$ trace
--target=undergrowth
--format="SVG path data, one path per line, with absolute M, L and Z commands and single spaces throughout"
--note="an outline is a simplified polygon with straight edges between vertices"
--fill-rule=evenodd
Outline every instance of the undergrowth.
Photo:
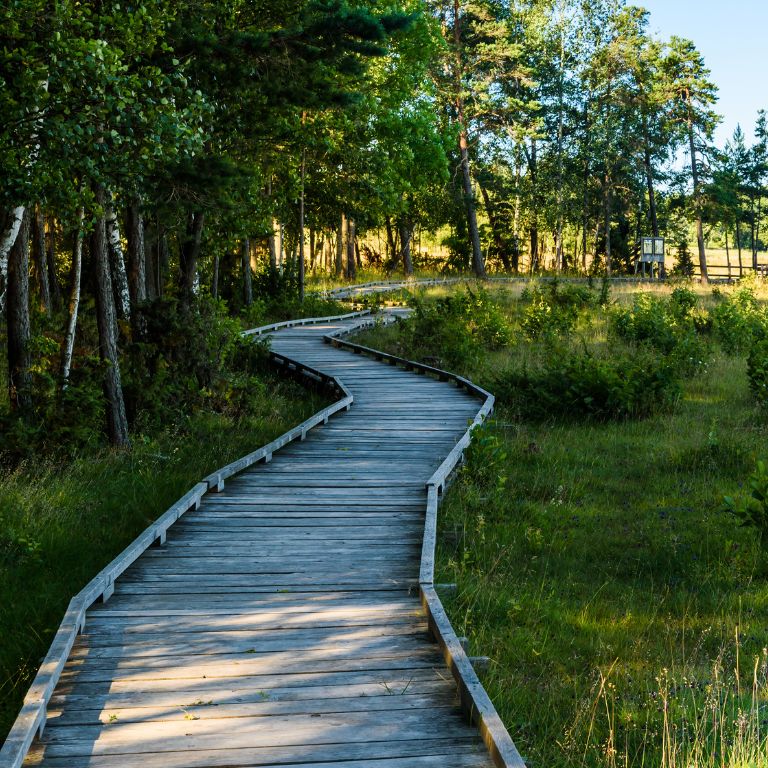
M 470 653 L 493 659 L 483 681 L 528 765 L 558 768 L 764 768 L 768 763 L 768 692 L 766 682 L 768 551 L 756 525 L 729 511 L 722 497 L 733 497 L 735 505 L 757 503 L 762 520 L 764 486 L 753 467 L 767 454 L 768 420 L 750 388 L 746 357 L 756 349 L 751 375 L 760 387 L 763 351 L 755 344 L 765 307 L 766 292 L 748 286 L 756 302 L 723 290 L 718 296 L 684 285 L 681 290 L 657 289 L 649 300 L 618 289 L 578 309 L 576 324 L 565 331 L 530 338 L 521 324 L 535 297 L 512 289 L 488 292 L 513 331 L 509 345 L 465 356 L 461 373 L 503 395 L 493 420 L 476 435 L 464 466 L 441 507 L 437 580 L 457 583 L 457 594 L 446 605 L 457 633 L 470 638 Z M 607 418 L 592 411 L 631 381 L 643 393 L 642 381 L 661 365 L 669 367 L 674 397 L 646 394 L 664 407 L 620 407 L 621 418 Z M 365 343 L 412 357 L 422 353 L 397 326 L 367 332 Z M 734 324 L 752 328 L 749 339 L 723 331 L 738 313 L 718 311 L 722 305 L 748 307 Z M 498 389 L 501 371 L 528 372 L 529 379 L 511 382 L 512 395 Z M 550 371 L 546 387 L 533 382 L 533 371 Z M 618 332 L 616 316 L 630 320 L 632 332 Z M 700 352 L 688 366 L 680 350 Z M 637 398 L 618 396 L 618 402 L 637 403 Z

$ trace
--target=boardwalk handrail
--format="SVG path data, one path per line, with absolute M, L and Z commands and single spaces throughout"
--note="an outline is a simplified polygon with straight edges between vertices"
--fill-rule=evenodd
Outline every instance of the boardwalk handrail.
M 354 401 L 352 393 L 337 379 L 284 356 L 271 352 L 271 359 L 331 388 L 342 395 L 340 399 L 260 449 L 214 472 L 187 492 L 72 598 L 46 656 L 23 701 L 21 710 L 0 750 L 0 768 L 20 768 L 37 734 L 42 734 L 46 721 L 48 704 L 77 637 L 84 629 L 87 611 L 99 598 L 106 602 L 114 592 L 115 581 L 148 549 L 157 542 L 164 543 L 169 529 L 189 510 L 200 506 L 203 496 L 210 492 L 223 489 L 225 479 L 261 460 L 269 461 L 273 453 L 297 438 L 304 439 L 308 431 L 320 424 L 326 424 L 330 417 L 342 410 L 349 410 Z M 332 322 L 366 316 L 370 312 L 355 312 L 342 315 L 283 322 L 244 332 L 247 336 L 262 335 L 281 328 Z
M 476 724 L 495 764 L 500 768 L 525 768 L 525 764 L 475 671 L 473 666 L 446 613 L 434 584 L 434 567 L 437 532 L 437 515 L 440 496 L 454 470 L 463 460 L 464 452 L 471 442 L 472 432 L 492 413 L 495 402 L 494 396 L 469 380 L 456 374 L 364 346 L 340 337 L 358 331 L 360 327 L 340 330 L 323 336 L 326 343 L 413 371 L 434 376 L 443 381 L 451 381 L 482 400 L 483 404 L 467 430 L 426 484 L 427 502 L 419 581 L 421 601 L 426 613 L 430 630 L 440 646 L 446 663 L 456 681 L 462 708 L 469 719 Z

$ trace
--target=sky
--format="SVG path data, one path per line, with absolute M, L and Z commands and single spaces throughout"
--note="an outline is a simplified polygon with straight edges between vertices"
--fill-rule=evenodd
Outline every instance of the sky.
M 706 64 L 712 73 L 712 80 L 719 88 L 719 102 L 715 110 L 724 117 L 716 135 L 717 144 L 722 146 L 740 123 L 750 144 L 752 139 L 757 111 L 762 108 L 768 110 L 768 0 L 633 0 L 632 4 L 642 6 L 651 12 L 649 29 L 664 40 L 674 35 L 691 39 L 705 58 Z

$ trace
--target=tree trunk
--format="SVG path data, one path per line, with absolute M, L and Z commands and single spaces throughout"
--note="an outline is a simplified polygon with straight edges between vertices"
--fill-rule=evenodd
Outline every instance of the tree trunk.
M 219 282 L 220 260 L 218 253 L 215 253 L 213 260 L 213 270 L 211 288 L 211 295 L 214 299 L 218 299 L 219 289 Z
M 305 295 L 305 182 L 306 160 L 306 151 L 302 153 L 301 174 L 301 183 L 299 211 L 299 238 L 298 257 L 299 261 L 298 276 L 298 285 L 299 301 L 303 303 Z
M 762 210 L 762 190 L 759 189 L 756 210 L 754 218 L 753 251 L 753 268 L 756 272 L 758 269 L 758 258 L 759 240 Z
M 273 218 L 272 225 L 272 230 L 268 238 L 268 242 L 270 265 L 270 270 L 273 272 L 277 270 L 277 237 L 276 233 L 279 225 Z
M 459 145 L 461 157 L 462 178 L 468 226 L 472 250 L 472 268 L 476 277 L 483 279 L 486 275 L 477 219 L 475 196 L 471 177 L 468 147 L 468 138 L 467 131 L 462 127 L 459 138 Z
M 539 269 L 540 254 L 539 247 L 538 214 L 539 210 L 538 199 L 538 177 L 537 154 L 537 143 L 535 137 L 531 141 L 531 148 L 529 158 L 529 168 L 530 172 L 533 204 L 533 210 L 531 211 L 530 238 L 530 272 L 535 274 Z
M 0 312 L 1 314 L 5 306 L 7 290 L 7 282 L 8 264 L 10 251 L 17 239 L 21 228 L 26 210 L 26 206 L 17 206 L 10 213 L 7 218 L 6 230 L 0 237 Z
M 411 252 L 412 238 L 412 230 L 404 218 L 400 222 L 399 226 L 403 267 L 406 276 L 413 276 L 413 265 Z
M 49 278 L 49 273 L 47 261 L 46 226 L 44 212 L 39 204 L 35 209 L 33 236 L 33 260 L 38 286 L 38 293 L 40 301 L 40 310 L 46 314 L 51 314 L 51 300 Z
M 193 211 L 188 214 L 185 238 L 182 244 L 180 256 L 180 273 L 179 286 L 182 304 L 190 304 L 195 291 L 198 263 L 201 250 L 202 235 L 205 217 L 205 212 Z
M 557 271 L 565 271 L 565 257 L 563 243 L 564 215 L 564 160 L 563 155 L 564 133 L 564 111 L 565 41 L 564 26 L 560 17 L 559 22 L 560 27 L 558 81 L 558 119 L 557 142 L 557 169 L 558 167 L 556 199 L 557 217 L 555 237 L 555 259 Z
M 106 400 L 106 413 L 107 429 L 110 441 L 114 445 L 120 447 L 129 445 L 128 426 L 122 389 L 118 349 L 118 336 L 117 319 L 108 250 L 106 221 L 103 215 L 97 220 L 91 239 L 91 251 L 94 264 L 96 281 L 96 306 L 99 337 L 100 357 L 107 365 L 103 386 Z M 104 201 L 104 191 L 96 188 L 96 202 L 103 207 Z
M 652 233 L 655 238 L 659 238 L 659 229 L 658 222 L 652 161 L 650 149 L 650 144 L 648 122 L 648 117 L 644 109 L 643 111 L 644 152 L 644 164 L 649 204 L 649 215 Z
M 241 249 L 241 266 L 243 281 L 243 295 L 245 306 L 250 307 L 253 303 L 253 295 L 251 269 L 250 256 L 250 240 L 246 238 L 242 240 Z
M 587 260 L 589 229 L 589 185 L 591 176 L 590 155 L 590 151 L 584 151 L 584 159 L 582 183 L 582 242 L 583 260 L 582 265 L 585 272 L 587 272 Z M 589 96 L 584 101 L 583 117 L 584 123 L 584 146 L 588 149 L 590 141 Z M 595 242 L 595 249 L 598 247 Z
M 346 276 L 348 280 L 355 280 L 357 275 L 357 269 L 355 248 L 356 242 L 356 228 L 354 219 L 348 219 L 347 234 L 347 253 Z
M 31 410 L 32 404 L 31 353 L 30 347 L 31 331 L 29 304 L 29 247 L 31 215 L 29 209 L 25 209 L 15 240 L 8 253 L 7 270 L 7 333 L 10 407 L 13 411 L 25 414 Z
M 116 311 L 120 319 L 130 319 L 131 309 L 129 286 L 117 217 L 113 206 L 110 202 L 105 213 L 106 233 L 115 299 Z
M 512 268 L 515 273 L 519 272 L 520 254 L 521 250 L 520 245 L 520 217 L 521 201 L 520 184 L 522 172 L 521 163 L 517 160 L 515 171 L 515 198 L 513 218 L 513 243 L 511 263 Z
M 79 225 L 76 233 L 72 256 L 72 261 L 68 320 L 62 354 L 61 368 L 62 388 L 67 388 L 71 368 L 78 317 L 81 292 L 82 258 L 84 234 L 83 228 L 84 224 L 84 210 L 82 207 L 79 212 Z
M 128 286 L 131 305 L 139 304 L 147 301 L 147 265 L 144 221 L 138 200 L 134 200 L 127 208 L 126 217 L 127 224 L 126 233 L 128 248 Z
M 497 255 L 501 261 L 505 270 L 509 273 L 511 265 L 505 242 L 501 231 L 495 207 L 486 188 L 481 183 L 479 186 L 488 218 Z
M 611 230 L 612 208 L 612 199 L 610 181 L 610 177 L 607 173 L 604 179 L 604 224 L 605 246 L 605 259 L 606 275 L 611 278 L 612 272 L 612 253 Z
M 48 283 L 50 292 L 52 309 L 56 311 L 60 310 L 63 306 L 64 301 L 62 287 L 57 274 L 56 267 L 56 246 L 57 226 L 54 218 L 51 217 L 47 219 L 48 234 L 46 238 L 46 243 L 47 253 L 46 264 L 48 271 Z
M 309 231 L 309 261 L 310 271 L 314 273 L 316 258 L 316 253 L 317 243 L 316 232 L 314 227 L 310 226 Z
M 462 180 L 468 227 L 472 251 L 472 268 L 475 276 L 483 279 L 486 275 L 477 220 L 475 195 L 471 175 L 467 124 L 465 118 L 464 109 L 461 54 L 462 42 L 460 16 L 460 0 L 454 0 L 454 18 L 455 76 L 456 82 L 455 105 L 459 129 L 459 136 L 458 140 L 461 163 Z
M 702 284 L 707 284 L 709 280 L 708 273 L 703 230 L 702 211 L 702 204 L 697 162 L 694 132 L 692 120 L 689 118 L 688 125 L 689 142 L 691 158 L 691 166 L 693 183 L 694 205 L 696 216 L 696 224 L 697 240 L 701 278 Z
M 387 261 L 391 261 L 394 264 L 396 264 L 398 251 L 391 219 L 389 215 L 385 215 L 385 224 L 387 239 Z
M 337 242 L 335 272 L 336 277 L 341 276 L 344 271 L 344 255 L 345 243 L 347 235 L 347 220 L 345 215 L 343 212 L 341 216 Z

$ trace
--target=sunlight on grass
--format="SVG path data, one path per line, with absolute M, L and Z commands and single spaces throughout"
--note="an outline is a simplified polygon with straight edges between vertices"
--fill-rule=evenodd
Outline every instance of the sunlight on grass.
M 738 493 L 759 457 L 768 454 L 768 416 L 756 406 L 748 388 L 744 356 L 726 354 L 711 342 L 706 368 L 682 381 L 682 395 L 673 408 L 641 420 L 591 421 L 575 418 L 532 421 L 502 405 L 479 435 L 441 509 L 438 580 L 457 583 L 458 593 L 446 605 L 458 634 L 470 637 L 471 653 L 490 656 L 494 662 L 482 679 L 525 759 L 533 766 L 593 768 L 762 768 L 768 764 L 768 696 L 765 649 L 768 645 L 768 556 L 758 537 L 723 510 L 723 494 Z M 493 390 L 497 371 L 535 359 L 535 346 L 516 335 L 510 347 L 487 353 L 460 371 Z M 568 344 L 605 347 L 608 324 L 605 311 L 585 312 Z M 365 343 L 409 356 L 422 352 L 408 347 L 396 327 L 367 332 Z M 517 329 L 522 288 L 515 284 L 507 290 L 495 286 L 490 292 Z M 611 301 L 631 305 L 635 288 L 614 287 Z M 696 291 L 707 307 L 715 304 L 711 289 Z M 654 292 L 666 296 L 672 289 L 660 285 Z
M 17 714 L 23 697 L 51 641 L 70 598 L 185 492 L 210 472 L 272 440 L 326 405 L 326 398 L 295 385 L 269 377 L 270 398 L 262 400 L 260 407 L 238 421 L 212 413 L 199 413 L 173 429 L 151 438 L 136 434 L 132 451 L 98 450 L 73 459 L 49 457 L 28 462 L 0 476 L 0 704 L 0 738 L 4 736 Z

